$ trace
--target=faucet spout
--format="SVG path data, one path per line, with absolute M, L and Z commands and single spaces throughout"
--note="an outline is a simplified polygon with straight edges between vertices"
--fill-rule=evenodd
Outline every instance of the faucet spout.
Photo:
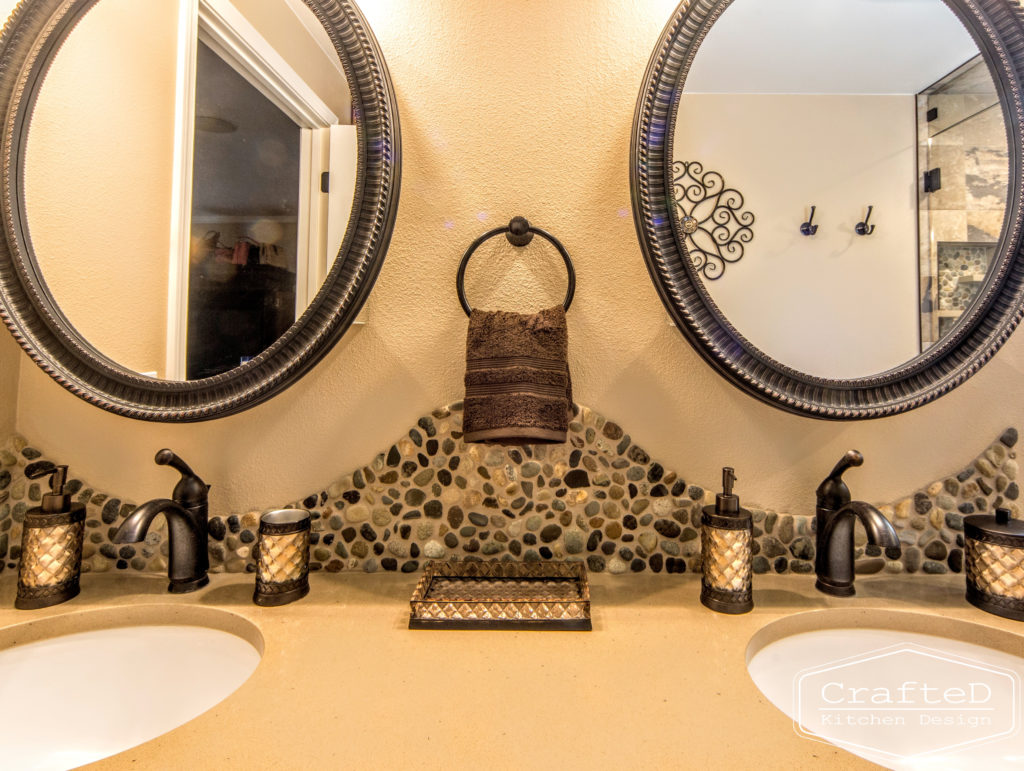
M 206 504 L 187 508 L 172 499 L 153 499 L 139 506 L 122 523 L 113 539 L 115 543 L 136 543 L 143 540 L 156 517 L 163 513 L 168 523 L 169 561 L 169 591 L 173 593 L 184 593 L 196 590 L 208 584 L 209 559 L 207 545 L 208 530 Z
M 835 511 L 820 507 L 817 512 L 816 588 L 823 592 L 837 596 L 853 596 L 855 592 L 854 584 L 853 529 L 855 520 L 859 520 L 865 528 L 869 544 L 882 547 L 891 558 L 898 557 L 901 552 L 899 538 L 892 524 L 877 508 L 861 501 L 850 501 Z
M 170 499 L 153 499 L 135 508 L 120 526 L 114 538 L 114 543 L 134 543 L 141 542 L 145 537 L 152 523 L 159 514 L 167 512 L 172 512 L 179 517 L 187 518 L 187 513 L 178 503 Z M 167 517 L 169 523 L 172 517 Z

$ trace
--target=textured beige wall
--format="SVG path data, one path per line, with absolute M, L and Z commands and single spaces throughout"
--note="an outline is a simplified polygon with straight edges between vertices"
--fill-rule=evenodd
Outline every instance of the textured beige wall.
M 18 379 L 19 365 L 21 358 L 20 349 L 12 337 L 0 330 L 0 435 L 6 435 L 13 431 L 16 424 Z
M 152 455 L 162 446 L 174 447 L 213 485 L 211 503 L 217 511 L 278 503 L 309 492 L 373 456 L 433 406 L 460 398 L 465 321 L 454 294 L 454 273 L 463 251 L 479 233 L 520 213 L 560 237 L 574 256 L 579 276 L 577 298 L 569 316 L 571 362 L 577 398 L 623 424 L 655 457 L 680 470 L 687 480 L 717 486 L 723 463 L 736 466 L 742 500 L 810 514 L 814 489 L 841 454 L 852 446 L 865 452 L 867 465 L 848 474 L 855 495 L 872 500 L 888 500 L 960 467 L 1009 424 L 1020 425 L 1024 407 L 1018 395 L 1024 361 L 1024 335 L 1017 335 L 973 380 L 937 403 L 898 417 L 869 422 L 831 423 L 792 416 L 747 397 L 713 373 L 669 324 L 641 258 L 631 213 L 628 177 L 629 139 L 636 98 L 649 55 L 675 0 L 519 0 L 502 3 L 471 0 L 364 0 L 362 6 L 381 43 L 396 85 L 403 137 L 402 199 L 392 245 L 368 308 L 369 327 L 354 330 L 312 371 L 289 391 L 243 414 L 210 423 L 191 425 L 146 424 L 103 413 L 65 392 L 22 357 L 17 427 L 96 484 L 139 500 L 169 493 L 175 475 L 152 464 Z M 551 253 L 538 246 L 514 254 L 510 248 L 482 250 L 475 259 L 469 294 L 476 304 L 531 308 L 557 301 L 565 289 Z

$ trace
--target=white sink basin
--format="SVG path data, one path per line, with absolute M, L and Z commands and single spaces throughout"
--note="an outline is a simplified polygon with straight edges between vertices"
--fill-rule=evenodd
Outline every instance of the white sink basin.
M 829 610 L 802 614 L 769 625 L 753 638 L 747 652 L 747 668 L 756 685 L 773 704 L 794 720 L 795 731 L 811 740 L 825 741 L 892 769 L 1024 769 L 1024 737 L 1021 732 L 1024 637 L 966 622 L 912 613 L 879 611 Z
M 123 614 L 86 614 L 63 621 L 63 628 L 83 617 L 92 630 L 58 636 L 62 619 L 45 619 L 0 631 L 0 749 L 0 761 L 6 769 L 68 769 L 112 755 L 149 740 L 187 722 L 214 706 L 242 685 L 260 662 L 261 639 L 256 628 L 234 615 L 198 608 L 201 620 L 245 634 L 249 639 L 206 625 L 140 625 L 137 618 L 123 619 L 126 614 L 141 615 L 126 608 Z M 142 613 L 155 621 L 160 612 Z M 22 643 L 19 637 L 35 640 Z

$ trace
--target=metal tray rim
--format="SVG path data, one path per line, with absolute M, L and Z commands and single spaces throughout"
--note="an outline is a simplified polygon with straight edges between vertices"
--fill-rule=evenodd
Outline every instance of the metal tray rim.
M 410 629 L 553 629 L 581 631 L 592 631 L 590 612 L 590 597 L 586 566 L 583 562 L 568 561 L 533 563 L 519 563 L 497 560 L 459 560 L 433 561 L 427 563 L 410 600 Z M 436 599 L 426 599 L 434 578 L 463 579 L 468 583 L 480 580 L 498 581 L 502 580 L 559 579 L 575 582 L 579 592 L 579 598 L 551 601 L 579 606 L 581 615 L 563 619 L 517 618 L 465 619 L 425 618 L 421 615 L 424 605 L 435 603 Z M 504 570 L 521 566 L 531 575 L 479 575 L 480 568 L 499 567 Z M 525 595 L 518 599 L 504 599 L 489 601 L 496 605 L 507 606 L 548 601 L 544 598 Z M 453 605 L 488 604 L 486 599 L 456 599 L 445 600 Z M 470 575 L 459 575 L 461 568 L 470 571 Z

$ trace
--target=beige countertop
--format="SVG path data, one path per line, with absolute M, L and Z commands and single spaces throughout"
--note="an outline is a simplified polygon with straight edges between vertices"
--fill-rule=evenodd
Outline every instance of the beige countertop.
M 914 612 L 913 629 L 925 633 L 963 629 L 962 635 L 993 633 L 1000 647 L 1024 649 L 1024 637 L 1000 635 L 998 629 L 1024 636 L 1024 624 L 992 616 L 965 603 L 963 576 L 859 577 L 857 598 L 833 599 L 813 590 L 813 576 L 756 576 L 754 612 L 740 616 L 719 615 L 700 606 L 698 575 L 591 575 L 593 632 L 408 630 L 409 600 L 418 576 L 395 574 L 313 574 L 309 597 L 276 609 L 252 604 L 253 577 L 239 574 L 215 574 L 209 587 L 189 595 L 169 595 L 162 576 L 83 575 L 81 595 L 68 603 L 37 611 L 14 611 L 14 572 L 0 579 L 0 648 L 46 635 L 120 623 L 206 623 L 237 632 L 264 649 L 261 664 L 242 687 L 208 712 L 157 739 L 95 764 L 101 769 L 238 768 L 623 768 L 873 768 L 870 764 L 834 747 L 797 736 L 790 720 L 764 698 L 745 672 L 747 643 L 824 625 L 854 624 L 868 610 L 881 609 L 901 624 Z M 828 608 L 846 608 L 844 613 L 814 614 Z M 956 625 L 956 620 L 971 621 L 983 626 Z

